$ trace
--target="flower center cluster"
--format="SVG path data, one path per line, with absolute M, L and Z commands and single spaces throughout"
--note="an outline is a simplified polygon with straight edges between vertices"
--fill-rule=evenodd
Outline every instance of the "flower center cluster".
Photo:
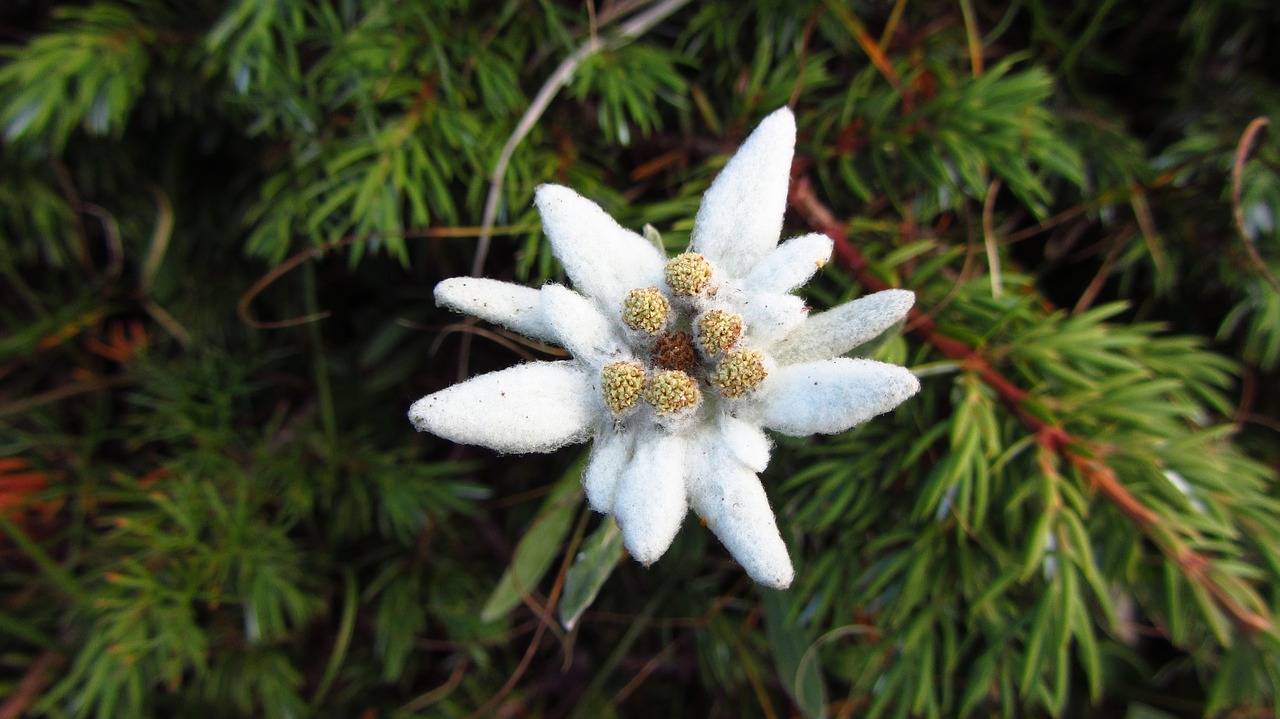
M 642 400 L 651 405 L 659 416 L 673 415 L 699 406 L 704 392 L 713 391 L 728 399 L 738 399 L 759 385 L 767 375 L 761 352 L 741 346 L 744 318 L 731 312 L 714 309 L 699 314 L 695 297 L 712 295 L 712 266 L 701 254 L 684 253 L 669 260 L 663 274 L 671 297 L 655 286 L 631 290 L 621 303 L 621 320 L 626 327 L 636 331 L 637 355 L 648 357 L 646 362 L 614 362 L 601 370 L 601 391 L 610 410 L 617 416 L 628 412 Z
M 637 363 L 627 362 L 616 362 L 602 367 L 601 378 L 601 389 L 607 404 L 615 414 L 621 414 L 636 404 L 645 388 L 646 374 L 643 366 Z
M 655 374 L 645 387 L 643 396 L 646 401 L 653 405 L 659 415 L 668 415 L 697 405 L 702 398 L 696 380 L 687 373 L 677 370 L 664 370 Z
M 665 296 L 655 287 L 644 288 L 630 291 L 623 302 L 622 319 L 625 325 L 635 330 L 639 330 L 651 335 L 657 334 L 664 327 L 670 312 L 670 304 Z
M 671 259 L 667 264 L 664 271 L 664 278 L 667 284 L 677 296 L 690 297 L 700 294 L 706 289 L 710 282 L 712 274 L 712 267 L 702 255 L 695 253 L 683 253 Z
M 712 356 L 726 352 L 735 345 L 742 333 L 742 318 L 738 315 L 719 310 L 712 310 L 703 315 L 696 324 L 700 346 L 707 355 Z
M 738 398 L 759 384 L 767 375 L 763 363 L 763 356 L 759 351 L 748 349 L 738 349 L 730 352 L 716 367 L 710 378 L 710 383 L 719 388 L 724 396 L 730 398 Z
M 653 364 L 662 369 L 680 370 L 686 373 L 691 373 L 699 366 L 700 361 L 694 346 L 693 340 L 689 333 L 680 331 L 666 334 L 660 337 L 655 343 L 651 357 Z

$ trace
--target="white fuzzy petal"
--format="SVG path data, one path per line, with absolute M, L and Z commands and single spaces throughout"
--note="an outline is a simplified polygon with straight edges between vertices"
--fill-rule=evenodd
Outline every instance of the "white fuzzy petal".
M 553 341 L 553 335 L 543 316 L 539 300 L 539 291 L 525 286 L 485 278 L 457 277 L 444 280 L 435 286 L 434 295 L 437 305 L 495 323 L 533 339 Z
M 786 546 L 782 539 L 766 494 L 756 474 L 733 459 L 727 451 L 711 446 L 697 462 L 689 481 L 689 496 L 693 507 L 732 555 L 756 582 L 782 590 L 790 585 L 794 577 L 794 572 Z
M 687 466 L 687 442 L 682 436 L 663 433 L 638 440 L 633 459 L 620 479 L 614 501 L 613 513 L 622 531 L 624 544 L 633 558 L 646 566 L 655 562 L 667 551 L 679 529 L 687 510 L 687 498 L 685 486 Z
M 560 285 L 549 284 L 541 288 L 541 311 L 552 332 L 555 341 L 580 360 L 597 365 L 616 355 L 620 345 L 613 332 L 612 326 L 597 307 L 585 297 Z
M 833 250 L 833 242 L 826 234 L 813 233 L 785 241 L 767 255 L 754 267 L 744 281 L 744 286 L 754 291 L 784 293 L 789 292 L 806 283 L 816 271 L 829 261 Z
M 600 405 L 590 390 L 592 379 L 589 372 L 575 362 L 534 362 L 479 376 L 422 398 L 410 406 L 409 417 L 418 431 L 427 431 L 457 443 L 481 445 L 503 452 L 548 452 L 568 444 L 585 440 L 592 425 L 599 417 Z
M 635 447 L 635 431 L 618 430 L 610 421 L 606 427 L 597 432 L 582 479 L 588 503 L 596 511 L 607 514 L 613 511 L 615 494 L 621 477 L 632 459 Z
M 744 333 L 754 347 L 770 347 L 783 339 L 803 325 L 808 314 L 803 300 L 795 295 L 775 293 L 751 293 L 742 295 L 740 300 L 733 304 L 734 309 L 742 314 L 744 325 Z
M 864 359 L 838 358 L 783 367 L 767 378 L 763 386 L 764 426 L 788 435 L 803 436 L 815 433 L 831 434 L 843 431 L 894 408 L 916 393 L 920 386 L 916 377 L 903 367 Z
M 729 448 L 738 462 L 756 472 L 764 471 L 768 463 L 771 449 L 771 443 L 767 436 L 758 426 L 724 414 L 719 421 L 719 429 L 723 445 Z
M 796 131 L 794 117 L 789 109 L 783 107 L 765 118 L 718 175 L 705 195 L 695 219 L 690 248 L 707 256 L 715 266 L 733 277 L 744 277 L 777 243 L 780 235 L 789 184 Z
M 554 252 L 577 289 L 606 307 L 620 306 L 623 298 L 632 289 L 657 285 L 661 280 L 665 259 L 651 243 L 640 235 L 623 228 L 599 206 L 570 189 L 555 185 L 542 185 L 536 191 L 535 202 Z
M 809 316 L 800 326 L 773 349 L 774 358 L 783 365 L 831 358 L 845 353 L 858 346 L 875 338 L 906 317 L 915 300 L 914 292 L 892 288 L 846 303 L 827 311 Z

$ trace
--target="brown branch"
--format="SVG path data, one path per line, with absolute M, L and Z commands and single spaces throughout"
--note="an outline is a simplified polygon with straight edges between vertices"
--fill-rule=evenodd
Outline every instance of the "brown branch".
M 1248 233 L 1242 205 L 1243 185 L 1243 169 L 1254 144 L 1262 133 L 1270 123 L 1266 117 L 1258 117 L 1248 125 L 1239 142 L 1234 156 L 1232 170 L 1232 206 L 1235 225 L 1253 265 L 1259 273 L 1276 291 L 1280 293 L 1280 282 L 1271 273 L 1259 253 L 1255 243 Z
M 455 666 L 445 683 L 420 695 L 398 709 L 397 714 L 409 714 L 419 712 L 423 709 L 448 697 L 460 684 L 470 667 L 470 658 L 464 655 Z
M 472 714 L 468 715 L 468 719 L 475 719 L 495 715 L 494 711 L 515 688 L 528 669 L 536 652 L 541 645 L 544 633 L 549 629 L 557 635 L 563 635 L 552 615 L 561 596 L 568 571 L 578 553 L 577 548 L 581 541 L 585 522 L 580 522 L 576 531 L 573 543 L 564 554 L 559 571 L 545 605 L 539 605 L 527 592 L 521 591 L 521 597 L 525 604 L 530 607 L 539 619 L 532 639 L 515 671 L 511 674 L 501 688 Z M 567 642 L 562 637 L 562 643 Z
M 934 320 L 919 310 L 914 308 L 909 311 L 907 325 L 918 339 L 932 345 L 950 359 L 956 360 L 975 372 L 1005 400 L 1024 422 L 1032 423 L 1031 429 L 1038 431 L 1044 428 L 1044 423 L 1021 406 L 1029 395 L 994 370 L 980 353 L 959 340 L 940 334 Z M 864 286 L 873 292 L 891 289 L 890 285 L 871 273 L 867 259 L 847 240 L 845 227 L 817 198 L 807 177 L 801 177 L 793 184 L 789 201 L 791 206 L 815 229 L 826 234 L 833 240 L 835 257 Z
M 904 91 L 904 86 L 880 44 L 870 34 L 863 23 L 841 3 L 833 2 L 829 0 L 827 6 L 855 40 L 871 61 L 902 99 L 905 110 L 911 99 Z
M 9 402 L 0 403 L 0 417 L 22 414 L 35 407 L 50 403 L 57 402 L 75 396 L 128 385 L 133 381 L 129 376 L 113 376 L 111 377 L 94 377 L 81 381 L 56 387 L 40 394 Z
M 51 650 L 43 653 L 33 661 L 27 672 L 18 684 L 13 693 L 0 707 L 0 719 L 16 719 L 25 713 L 64 662 L 64 658 Z
M 940 333 L 935 322 L 922 312 L 912 308 L 907 323 L 911 334 L 978 375 L 1033 434 L 1039 443 L 1075 467 L 1090 485 L 1157 545 L 1169 560 L 1173 561 L 1188 580 L 1201 585 L 1241 629 L 1247 632 L 1269 631 L 1272 626 L 1271 618 L 1252 609 L 1233 596 L 1210 575 L 1211 560 L 1184 545 L 1169 541 L 1166 533 L 1160 531 L 1160 516 L 1134 496 L 1120 481 L 1113 470 L 1087 449 L 1088 443 L 1070 434 L 1065 428 L 1047 421 L 1032 411 L 1029 405 L 1031 394 L 997 371 L 981 353 L 963 342 Z M 871 272 L 866 258 L 848 241 L 846 226 L 817 198 L 807 177 L 801 176 L 793 183 L 788 204 L 814 228 L 832 238 L 836 260 L 868 289 L 874 291 L 889 289 L 889 285 Z

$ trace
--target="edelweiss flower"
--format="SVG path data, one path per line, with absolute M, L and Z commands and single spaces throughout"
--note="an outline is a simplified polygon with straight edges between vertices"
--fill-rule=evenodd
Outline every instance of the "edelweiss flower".
M 667 551 L 691 505 L 755 581 L 777 588 L 789 587 L 795 573 L 758 474 L 768 463 L 771 446 L 763 428 L 794 436 L 842 431 L 897 406 L 920 388 L 907 369 L 869 360 L 838 357 L 903 320 L 915 297 L 911 292 L 890 289 L 812 316 L 792 292 L 829 259 L 833 243 L 822 234 L 805 235 L 779 244 L 795 136 L 794 116 L 784 107 L 766 118 L 714 181 L 697 214 L 688 251 L 668 260 L 651 242 L 619 225 L 596 204 L 561 186 L 543 185 L 535 200 L 552 247 L 578 292 L 553 284 L 538 290 L 481 278 L 453 278 L 437 285 L 437 303 L 570 350 L 573 360 L 529 363 L 471 379 L 417 401 L 408 414 L 416 427 L 457 442 L 486 446 L 504 452 L 544 452 L 591 438 L 595 442 L 582 480 L 590 506 L 617 519 L 630 555 L 647 566 Z

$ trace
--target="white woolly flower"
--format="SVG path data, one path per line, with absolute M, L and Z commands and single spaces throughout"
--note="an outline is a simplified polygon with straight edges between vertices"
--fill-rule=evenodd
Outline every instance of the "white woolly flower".
M 691 505 L 755 581 L 778 589 L 789 586 L 795 573 L 758 474 L 768 464 L 771 445 L 764 429 L 795 436 L 841 432 L 898 405 L 919 390 L 918 380 L 904 368 L 868 360 L 839 357 L 902 320 L 915 299 L 911 292 L 889 289 L 812 316 L 793 292 L 830 258 L 833 243 L 824 235 L 810 234 L 779 243 L 795 137 L 794 116 L 784 107 L 766 118 L 713 182 L 697 214 L 688 252 L 668 259 L 646 239 L 623 228 L 593 202 L 562 186 L 538 187 L 535 201 L 551 245 L 577 292 L 555 284 L 536 289 L 480 278 L 453 278 L 437 285 L 437 303 L 570 350 L 573 360 L 529 363 L 471 379 L 417 401 L 408 413 L 415 426 L 456 442 L 486 446 L 504 452 L 544 452 L 589 438 L 595 440 L 582 481 L 591 507 L 615 517 L 630 555 L 647 566 L 667 551 Z

